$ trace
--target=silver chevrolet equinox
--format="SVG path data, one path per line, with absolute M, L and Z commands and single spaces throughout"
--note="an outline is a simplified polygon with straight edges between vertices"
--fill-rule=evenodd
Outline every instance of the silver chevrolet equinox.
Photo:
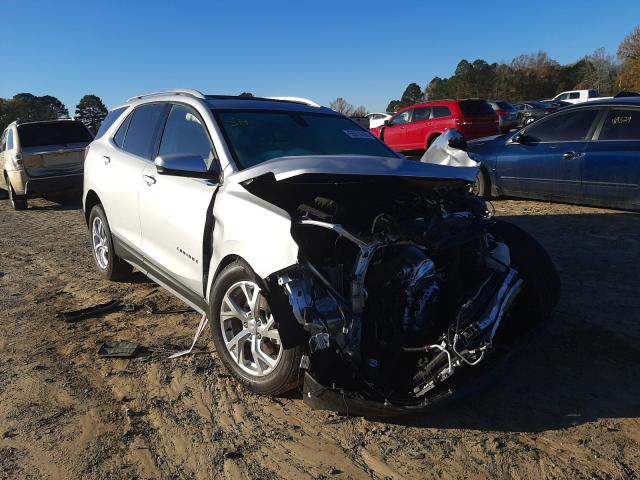
M 98 272 L 110 280 L 125 280 L 135 267 L 208 318 L 218 357 L 238 381 L 257 393 L 280 394 L 303 382 L 304 400 L 313 407 L 367 414 L 396 414 L 412 412 L 464 391 L 541 327 L 557 301 L 559 281 L 548 255 L 530 235 L 511 224 L 494 219 L 483 199 L 468 194 L 478 167 L 456 167 L 406 160 L 349 118 L 307 100 L 293 97 L 265 98 L 204 95 L 194 90 L 176 90 L 136 96 L 110 112 L 88 150 L 85 161 L 83 203 Z

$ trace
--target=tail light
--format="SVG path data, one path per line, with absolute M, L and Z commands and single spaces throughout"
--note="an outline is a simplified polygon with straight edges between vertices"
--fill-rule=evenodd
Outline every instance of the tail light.
M 90 147 L 90 145 L 87 145 L 84 150 L 84 158 L 85 162 L 88 155 Z
M 495 113 L 500 117 L 508 115 L 508 112 L 504 110 L 500 109 L 498 110 L 496 110 Z
M 554 111 L 554 109 L 552 108 L 546 108 L 545 111 L 546 113 L 550 113 Z
M 20 169 L 18 170 L 24 169 L 24 165 L 22 159 L 22 155 L 19 153 L 15 153 L 10 156 L 12 162 L 16 169 Z

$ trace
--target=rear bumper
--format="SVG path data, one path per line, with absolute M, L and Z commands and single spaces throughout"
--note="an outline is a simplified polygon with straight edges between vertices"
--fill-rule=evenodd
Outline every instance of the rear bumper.
M 33 178 L 27 178 L 25 185 L 25 194 L 29 195 L 33 195 L 56 192 L 67 190 L 82 189 L 83 185 L 83 173 L 78 174 L 64 175 L 51 177 Z
M 501 117 L 499 124 L 500 129 L 503 131 L 507 131 L 511 129 L 516 127 L 518 123 L 516 119 L 502 119 Z

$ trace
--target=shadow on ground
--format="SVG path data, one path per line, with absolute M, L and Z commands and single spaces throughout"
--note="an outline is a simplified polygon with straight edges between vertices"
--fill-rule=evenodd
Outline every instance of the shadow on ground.
M 600 419 L 637 418 L 640 414 L 640 291 L 640 215 L 623 213 L 599 213 L 575 215 L 530 215 L 502 217 L 528 230 L 547 248 L 559 271 L 562 283 L 562 294 L 548 330 L 520 352 L 497 381 L 473 396 L 467 397 L 449 405 L 436 407 L 424 414 L 389 420 L 394 423 L 419 427 L 532 432 L 563 428 Z
M 78 210 L 82 210 L 82 193 L 79 191 L 72 191 L 68 192 L 50 194 L 44 197 L 48 202 L 29 202 L 28 210 L 33 211 L 57 211 Z

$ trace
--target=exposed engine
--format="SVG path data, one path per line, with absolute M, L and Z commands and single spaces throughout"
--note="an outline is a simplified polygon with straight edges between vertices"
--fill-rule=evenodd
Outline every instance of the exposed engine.
M 306 369 L 305 401 L 330 389 L 343 399 L 353 396 L 401 408 L 424 407 L 446 393 L 447 386 L 458 370 L 469 369 L 483 361 L 493 347 L 496 334 L 523 286 L 521 274 L 512 266 L 509 246 L 490 231 L 494 221 L 483 200 L 464 194 L 457 185 L 408 189 L 406 182 L 395 184 L 364 181 L 359 183 L 305 186 L 290 186 L 288 192 L 279 191 L 279 204 L 290 212 L 293 222 L 293 236 L 300 247 L 299 264 L 276 275 L 277 285 L 284 290 L 296 321 L 308 335 L 309 355 L 304 358 L 302 367 Z M 265 197 L 269 197 L 257 182 L 251 188 Z M 341 410 L 340 404 L 330 408 Z
M 314 248 L 303 248 L 304 257 L 299 268 L 280 275 L 278 281 L 286 290 L 296 318 L 310 335 L 309 345 L 312 358 L 326 349 L 335 353 L 352 368 L 356 381 L 364 382 L 387 398 L 420 398 L 449 377 L 462 365 L 475 365 L 482 360 L 506 311 L 518 292 L 522 282 L 510 264 L 508 247 L 492 238 L 486 231 L 487 213 L 481 204 L 475 203 L 475 211 L 447 211 L 416 198 L 414 205 L 395 205 L 398 211 L 380 212 L 367 227 L 353 232 L 337 222 L 341 206 L 327 198 L 316 198 L 313 205 L 300 205 L 296 231 L 303 245 L 315 237 Z M 331 242 L 322 242 L 333 247 L 318 249 L 318 236 L 334 236 Z

